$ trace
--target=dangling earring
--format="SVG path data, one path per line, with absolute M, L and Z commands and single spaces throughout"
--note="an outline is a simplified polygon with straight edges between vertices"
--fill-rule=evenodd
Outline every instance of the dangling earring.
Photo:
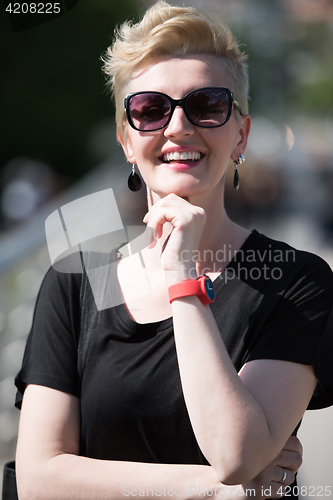
M 233 183 L 234 189 L 237 190 L 239 189 L 239 171 L 238 166 L 242 164 L 245 160 L 245 156 L 242 154 L 241 153 L 237 160 L 234 161 L 234 167 L 235 169 Z
M 128 186 L 131 191 L 135 192 L 140 190 L 142 186 L 142 182 L 140 176 L 136 173 L 135 168 L 135 164 L 132 164 L 132 170 L 128 178 Z

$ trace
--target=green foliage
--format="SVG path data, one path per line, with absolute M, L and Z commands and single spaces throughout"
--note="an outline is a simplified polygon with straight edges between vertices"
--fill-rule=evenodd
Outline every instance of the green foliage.
M 289 99 L 292 104 L 291 105 L 294 110 L 302 109 L 304 113 L 313 116 L 324 116 L 333 112 L 333 80 L 320 80 L 315 82 L 296 85 L 293 87 L 289 95 Z

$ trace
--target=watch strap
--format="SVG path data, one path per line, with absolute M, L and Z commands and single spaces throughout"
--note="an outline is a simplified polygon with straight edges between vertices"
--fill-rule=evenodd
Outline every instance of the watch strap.
M 208 279 L 210 283 L 212 283 L 210 279 L 205 275 L 199 277 L 195 280 L 185 280 L 179 283 L 170 286 L 168 290 L 169 292 L 169 302 L 171 303 L 174 299 L 183 297 L 192 296 L 197 296 L 203 304 L 208 304 L 214 301 L 208 297 L 205 286 L 205 281 Z

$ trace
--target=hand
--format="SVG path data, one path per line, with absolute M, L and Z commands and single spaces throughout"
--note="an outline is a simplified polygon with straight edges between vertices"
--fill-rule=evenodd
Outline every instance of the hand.
M 280 498 L 285 492 L 285 487 L 293 483 L 295 475 L 302 463 L 302 457 L 303 451 L 302 446 L 298 438 L 294 436 L 291 436 L 286 443 L 284 447 L 277 457 L 257 476 L 252 480 L 247 483 L 242 485 L 244 490 L 256 489 L 256 496 L 251 498 L 261 499 L 268 498 Z M 287 473 L 286 480 L 281 484 L 280 482 L 283 476 L 284 469 Z M 264 494 L 266 490 L 266 495 Z
M 194 206 L 185 199 L 174 194 L 170 194 L 153 205 L 143 220 L 146 223 L 156 231 L 156 240 L 162 237 L 164 224 L 169 223 L 172 225 L 172 230 L 163 245 L 162 252 L 162 263 L 165 271 L 168 284 L 176 283 L 182 280 L 190 278 L 196 279 L 195 250 L 198 250 L 206 221 L 206 215 L 204 210 L 200 207 Z M 156 244 L 154 243 L 149 246 L 151 248 Z

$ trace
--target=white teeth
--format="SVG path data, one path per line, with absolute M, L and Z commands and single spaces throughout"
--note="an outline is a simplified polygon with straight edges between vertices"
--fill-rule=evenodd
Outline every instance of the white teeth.
M 162 160 L 168 162 L 174 160 L 198 160 L 200 159 L 202 155 L 200 152 L 196 151 L 187 151 L 180 152 L 177 151 L 173 152 L 167 153 L 162 156 Z

